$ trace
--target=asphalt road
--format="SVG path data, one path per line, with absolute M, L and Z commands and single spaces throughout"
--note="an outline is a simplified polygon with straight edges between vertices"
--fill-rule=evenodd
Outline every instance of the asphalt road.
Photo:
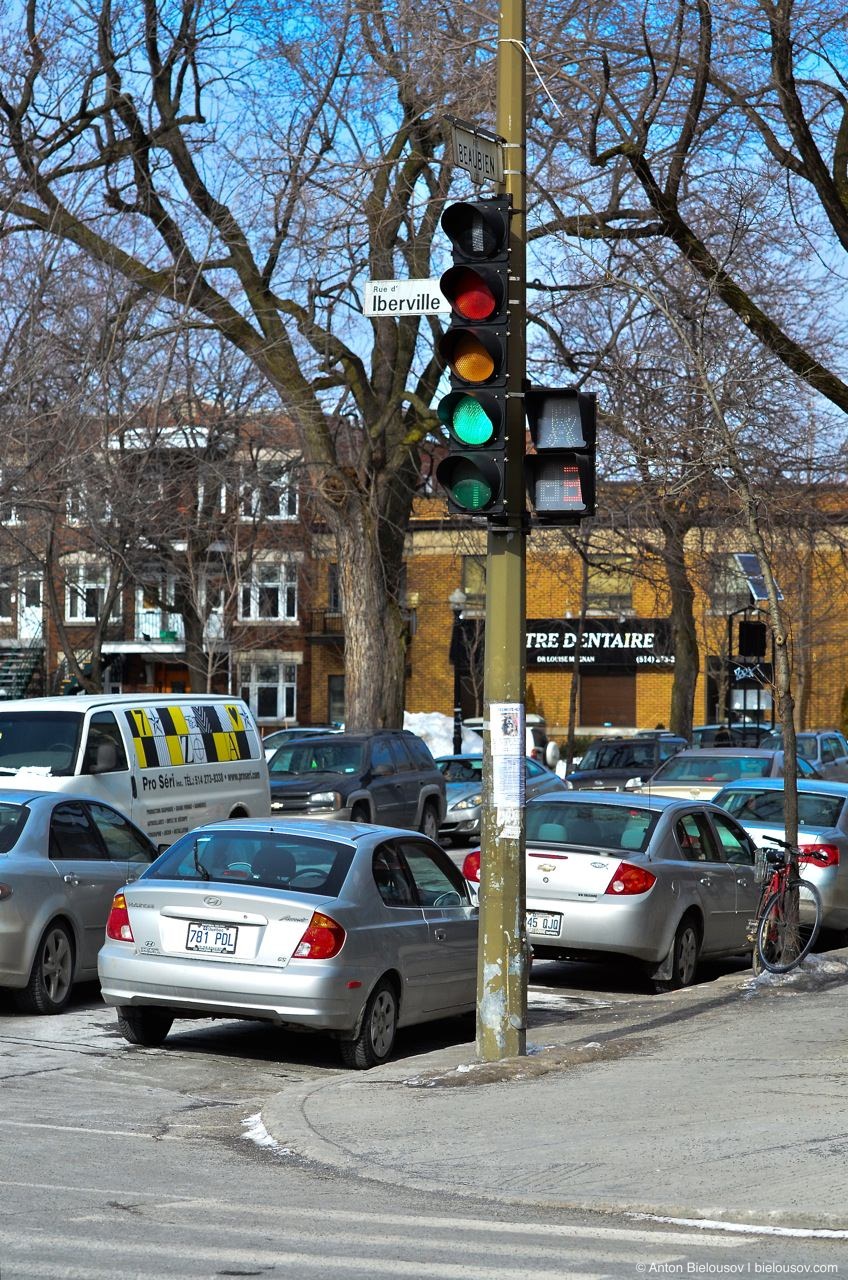
M 622 1218 L 490 1203 L 475 1199 L 473 1186 L 456 1186 L 447 1167 L 442 1194 L 409 1192 L 338 1173 L 262 1145 L 261 1108 L 285 1083 L 339 1071 L 334 1043 L 319 1037 L 289 1036 L 255 1023 L 199 1023 L 174 1032 L 161 1050 L 131 1048 L 116 1035 L 113 1012 L 102 1005 L 95 988 L 82 989 L 66 1014 L 56 1018 L 19 1017 L 8 1002 L 0 1002 L 0 1186 L 0 1279 L 93 1280 L 257 1276 L 413 1277 L 417 1280 L 500 1280 L 529 1276 L 543 1280 L 659 1274 L 781 1274 L 773 1267 L 839 1266 L 845 1243 L 717 1233 L 644 1224 Z M 531 1024 L 644 998 L 644 991 L 629 990 L 620 973 L 594 970 L 594 987 L 583 967 L 546 966 L 545 982 L 531 989 Z M 399 1053 L 413 1057 L 473 1034 L 468 1019 L 406 1033 Z

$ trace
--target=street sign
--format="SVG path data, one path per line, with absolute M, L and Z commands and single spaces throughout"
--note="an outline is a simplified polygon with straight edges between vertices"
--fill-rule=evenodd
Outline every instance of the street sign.
M 475 183 L 481 184 L 487 181 L 502 185 L 504 178 L 503 153 L 503 139 L 498 135 L 451 117 L 447 117 L 451 128 L 451 157 L 453 165 L 467 171 Z
M 449 313 L 451 308 L 447 299 L 440 291 L 438 279 L 419 279 L 415 280 L 379 280 L 366 282 L 363 309 L 366 316 L 393 316 Z

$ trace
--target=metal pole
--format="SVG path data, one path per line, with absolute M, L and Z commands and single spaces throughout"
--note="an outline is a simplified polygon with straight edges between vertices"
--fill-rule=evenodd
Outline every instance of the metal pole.
M 525 913 L 526 882 L 524 833 L 526 538 L 523 469 L 525 434 L 523 392 L 526 373 L 525 326 L 526 255 L 525 158 L 525 0 L 502 0 L 498 26 L 497 79 L 497 132 L 505 139 L 504 192 L 511 196 L 509 318 L 506 487 L 511 515 L 506 526 L 489 526 L 487 549 L 487 582 L 484 683 L 484 804 L 483 808 L 478 971 L 477 1053 L 484 1062 L 526 1053 L 527 957 Z

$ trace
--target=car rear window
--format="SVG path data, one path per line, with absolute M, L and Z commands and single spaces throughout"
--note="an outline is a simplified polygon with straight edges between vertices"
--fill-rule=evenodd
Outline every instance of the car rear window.
M 613 805 L 598 802 L 574 804 L 533 802 L 526 807 L 526 843 L 558 843 L 641 852 L 646 850 L 659 816 L 658 812 L 637 806 Z
M 755 792 L 747 791 L 729 792 L 717 802 L 731 814 L 743 823 L 757 821 L 784 825 L 784 792 L 780 790 L 766 790 Z M 845 802 L 843 798 L 819 794 L 804 794 L 798 793 L 798 816 L 799 826 L 832 828 L 837 826 L 840 812 Z
M 141 878 L 201 882 L 208 880 L 224 884 L 241 883 L 318 895 L 337 896 L 351 866 L 354 850 L 351 845 L 326 839 L 269 832 L 221 830 L 190 833 L 179 840 L 145 871 Z
M 690 781 L 695 782 L 730 781 L 750 777 L 763 777 L 769 774 L 771 757 L 744 756 L 698 756 L 682 757 L 678 755 L 664 764 L 654 776 L 653 781 L 658 782 Z
M 653 767 L 657 759 L 657 749 L 653 743 L 625 743 L 623 744 L 600 744 L 590 747 L 583 756 L 580 765 L 580 770 L 622 769 Z
M 22 832 L 30 812 L 24 805 L 5 803 L 0 803 L 0 853 L 7 853 L 11 851 L 17 842 Z

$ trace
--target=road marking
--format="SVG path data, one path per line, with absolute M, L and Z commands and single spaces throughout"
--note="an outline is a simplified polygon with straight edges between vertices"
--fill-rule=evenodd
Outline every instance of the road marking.
M 177 1135 L 157 1134 L 138 1130 L 126 1131 L 115 1129 L 97 1129 L 87 1126 L 76 1126 L 6 1120 L 0 1120 L 0 1127 L 42 1130 L 71 1133 L 82 1133 L 96 1136 L 138 1138 L 160 1141 L 180 1141 L 185 1140 Z
M 743 1233 L 747 1235 L 766 1235 L 799 1238 L 834 1239 L 848 1239 L 848 1230 L 821 1228 L 804 1228 L 782 1227 L 777 1225 L 736 1223 L 717 1220 L 681 1218 L 643 1213 L 628 1213 L 627 1216 L 643 1221 L 651 1221 L 663 1224 L 695 1227 L 701 1230 L 710 1230 L 728 1233 Z

